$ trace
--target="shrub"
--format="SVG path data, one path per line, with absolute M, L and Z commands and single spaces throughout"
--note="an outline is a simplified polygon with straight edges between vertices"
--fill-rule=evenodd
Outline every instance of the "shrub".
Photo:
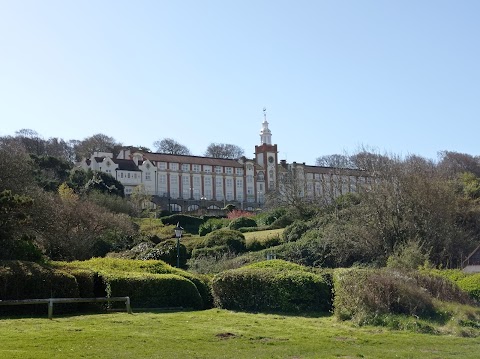
M 210 233 L 205 238 L 202 243 L 202 247 L 206 247 L 227 246 L 229 251 L 233 253 L 240 253 L 245 251 L 246 249 L 245 237 L 241 232 L 233 230 L 225 229 L 221 229 Z
M 230 270 L 216 275 L 212 282 L 212 291 L 215 305 L 221 308 L 237 310 L 256 311 L 281 311 L 288 312 L 311 311 L 325 311 L 330 309 L 329 299 L 330 295 L 327 285 L 321 277 L 312 273 L 296 270 L 276 270 L 272 268 L 241 268 Z
M 406 243 L 397 247 L 392 255 L 389 256 L 387 260 L 387 267 L 399 269 L 404 270 L 415 270 L 427 263 L 429 259 L 429 255 L 424 250 L 421 245 L 418 241 L 410 241 Z
M 175 214 L 167 217 L 162 217 L 161 220 L 164 225 L 172 225 L 176 226 L 178 222 L 182 228 L 183 227 L 186 232 L 193 234 L 199 233 L 199 226 L 205 221 L 201 218 L 182 214 Z
M 272 230 L 273 229 L 284 228 L 293 223 L 294 221 L 292 214 L 286 213 L 274 221 L 271 225 Z
M 418 286 L 415 280 L 400 274 L 383 270 L 350 269 L 348 270 L 337 270 L 334 274 L 334 301 L 335 315 L 341 319 L 353 319 L 358 322 L 369 323 L 378 315 L 391 314 L 403 314 L 422 317 L 428 317 L 434 314 L 434 308 L 431 296 Z
M 63 271 L 35 263 L 22 261 L 0 261 L 0 300 L 39 299 L 60 297 L 73 298 L 79 296 L 79 288 L 75 277 Z M 2 308 L 2 312 L 14 313 L 19 313 L 46 312 L 46 305 L 32 305 L 9 307 Z M 71 311 L 75 309 L 77 305 L 72 304 L 59 306 L 58 311 Z
M 295 221 L 295 222 L 287 226 L 284 231 L 282 235 L 285 242 L 292 242 L 296 241 L 301 238 L 304 233 L 308 230 L 308 226 L 302 221 Z
M 113 297 L 116 296 L 129 296 L 133 307 L 151 307 L 155 308 L 164 307 L 181 307 L 199 309 L 203 308 L 203 301 L 197 288 L 193 282 L 186 278 L 172 274 L 129 273 L 116 273 L 103 275 L 108 295 Z
M 228 219 L 220 218 L 210 218 L 205 222 L 200 225 L 198 233 L 200 236 L 204 236 L 213 231 L 227 226 L 229 222 L 229 220 Z
M 161 260 L 173 266 L 177 266 L 177 247 L 176 240 L 168 240 L 158 244 L 154 247 L 139 255 L 136 259 L 145 260 Z M 181 268 L 185 267 L 187 259 L 187 251 L 185 246 L 181 242 L 179 245 L 179 263 Z
M 255 215 L 251 212 L 241 210 L 237 210 L 233 209 L 227 214 L 227 218 L 230 220 L 231 220 L 244 217 L 252 217 Z
M 276 208 L 276 209 L 260 213 L 256 217 L 257 224 L 263 226 L 268 226 L 272 225 L 275 221 L 287 212 L 285 208 Z
M 480 273 L 475 273 L 477 274 L 470 274 L 461 279 L 457 282 L 460 288 L 467 292 L 473 299 L 480 302 Z
M 273 269 L 279 271 L 289 270 L 291 271 L 293 270 L 297 271 L 312 272 L 306 267 L 298 264 L 283 260 L 279 259 L 273 259 L 275 260 L 270 260 L 253 263 L 247 266 L 249 268 L 268 268 Z
M 253 227 L 257 227 L 257 223 L 256 222 L 253 218 L 247 217 L 238 217 L 240 218 L 233 219 L 229 224 L 229 229 L 236 230 L 240 228 Z
M 206 257 L 220 258 L 221 257 L 226 253 L 230 253 L 229 247 L 226 245 L 221 245 L 219 246 L 197 248 L 196 248 L 192 250 L 191 258 Z

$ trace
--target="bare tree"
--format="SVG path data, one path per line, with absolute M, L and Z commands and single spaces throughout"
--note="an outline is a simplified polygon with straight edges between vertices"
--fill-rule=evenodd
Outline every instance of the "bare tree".
M 153 144 L 156 149 L 157 152 L 169 154 L 182 155 L 190 155 L 191 153 L 189 149 L 175 140 L 171 138 L 164 138 L 164 139 L 156 141 Z
M 350 156 L 337 154 L 333 154 L 331 155 L 327 155 L 321 156 L 316 159 L 316 166 L 327 167 L 346 169 L 352 169 L 356 168 L 356 167 L 352 160 Z
M 115 139 L 106 135 L 102 134 L 96 134 L 76 143 L 76 145 L 74 148 L 77 160 L 84 158 L 88 158 L 95 152 L 108 152 L 113 153 L 117 147 L 121 146 L 121 143 L 117 143 Z M 71 143 L 75 143 L 73 140 Z
M 220 158 L 235 159 L 240 157 L 244 155 L 244 150 L 238 146 L 232 144 L 212 143 L 208 146 L 204 156 L 207 157 Z

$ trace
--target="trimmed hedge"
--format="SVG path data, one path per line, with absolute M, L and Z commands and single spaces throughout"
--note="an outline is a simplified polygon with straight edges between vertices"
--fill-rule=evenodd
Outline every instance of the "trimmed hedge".
M 239 230 L 241 228 L 253 227 L 257 227 L 257 223 L 256 222 L 253 218 L 244 216 L 232 220 L 229 224 L 229 229 L 235 230 Z
M 176 226 L 178 222 L 183 229 L 187 232 L 193 234 L 198 234 L 200 225 L 204 222 L 204 219 L 202 218 L 181 214 L 175 214 L 170 216 L 160 218 L 160 219 L 164 225 L 174 225 Z
M 169 264 L 169 265 L 176 266 L 177 260 L 177 247 L 176 240 L 167 240 L 158 244 L 154 247 L 139 255 L 136 259 L 145 260 L 161 260 Z M 187 252 L 186 248 L 184 244 L 180 243 L 179 248 L 179 261 L 180 267 L 184 268 L 186 266 L 187 258 Z
M 33 262 L 17 261 L 0 261 L 0 299 L 5 300 L 28 299 L 32 299 L 36 298 L 40 299 L 54 297 L 78 297 L 79 293 L 77 282 L 74 276 L 63 271 L 47 267 Z
M 220 229 L 212 232 L 207 235 L 201 244 L 201 247 L 208 247 L 227 246 L 230 252 L 237 253 L 246 252 L 246 243 L 244 235 L 240 232 L 235 230 L 224 229 Z
M 133 282 L 138 278 L 140 286 L 144 280 L 142 275 L 156 274 L 173 274 L 185 278 L 194 284 L 198 293 L 200 294 L 204 308 L 209 308 L 213 306 L 213 300 L 211 295 L 210 280 L 205 276 L 193 274 L 180 269 L 175 268 L 162 261 L 154 260 L 137 260 L 106 258 L 94 258 L 86 261 L 62 262 L 56 262 L 56 266 L 67 269 L 78 268 L 90 269 L 98 274 L 102 281 L 102 289 L 105 293 L 100 296 L 105 296 L 109 291 L 108 282 L 108 278 L 120 278 L 131 277 Z M 190 302 L 195 303 L 196 299 L 193 298 Z M 144 300 L 140 296 L 140 303 Z M 174 305 L 178 307 L 184 305 Z
M 50 298 L 79 297 L 79 288 L 76 280 L 74 276 L 63 271 L 32 262 L 20 261 L 15 261 L 0 261 L 0 300 L 41 299 Z M 38 305 L 12 306 L 0 307 L 1 313 L 46 313 L 46 304 L 40 304 Z M 58 307 L 57 312 L 66 312 L 75 310 L 78 306 L 74 304 L 65 304 Z
M 129 296 L 133 307 L 181 307 L 199 309 L 203 309 L 203 301 L 197 288 L 193 282 L 186 278 L 173 274 L 128 273 L 116 273 L 112 274 L 104 274 L 103 277 L 107 290 L 107 296 Z
M 212 291 L 215 305 L 221 308 L 237 310 L 254 311 L 273 311 L 290 312 L 313 311 L 328 311 L 330 307 L 330 292 L 327 285 L 321 276 L 300 270 L 278 270 L 271 268 L 244 268 L 226 271 L 215 276 L 212 282 Z

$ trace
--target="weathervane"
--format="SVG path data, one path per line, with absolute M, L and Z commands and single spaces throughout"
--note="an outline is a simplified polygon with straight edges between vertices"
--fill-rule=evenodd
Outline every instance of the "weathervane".
M 263 110 L 264 116 L 265 121 L 266 119 L 266 107 L 264 107 Z

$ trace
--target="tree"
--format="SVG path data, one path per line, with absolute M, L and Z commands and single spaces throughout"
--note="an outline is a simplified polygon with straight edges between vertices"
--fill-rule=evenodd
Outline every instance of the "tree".
M 71 143 L 75 145 L 74 149 L 77 161 L 83 158 L 89 158 L 95 152 L 103 152 L 114 153 L 116 148 L 120 147 L 121 143 L 116 142 L 115 138 L 102 134 L 96 134 L 92 136 L 84 139 L 84 140 L 76 142 L 71 140 Z
M 232 144 L 212 143 L 208 146 L 204 156 L 206 157 L 221 158 L 234 159 L 239 158 L 244 155 L 244 150 L 238 146 Z
M 353 163 L 349 155 L 331 154 L 333 155 L 327 155 L 318 157 L 316 160 L 316 166 L 328 167 L 346 169 L 352 169 L 356 168 L 355 164 Z
M 185 146 L 179 143 L 173 139 L 171 138 L 164 138 L 164 139 L 156 141 L 153 144 L 156 149 L 157 152 L 162 153 L 178 155 L 190 155 L 191 153 L 189 149 Z

